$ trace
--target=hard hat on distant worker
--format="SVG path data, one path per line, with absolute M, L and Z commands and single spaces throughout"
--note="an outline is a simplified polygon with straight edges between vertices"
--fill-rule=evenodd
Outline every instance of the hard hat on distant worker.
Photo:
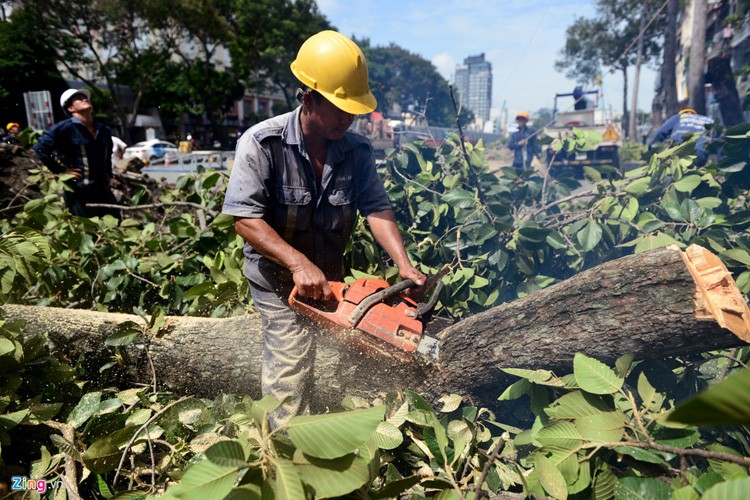
M 524 119 L 528 121 L 529 120 L 529 116 L 528 112 L 522 111 L 521 110 L 515 117 L 515 119 L 518 120 L 519 118 Z
M 81 94 L 85 95 L 87 99 L 91 99 L 91 95 L 89 91 L 85 89 L 71 89 L 73 88 L 67 90 L 61 95 L 60 100 L 60 105 L 67 114 L 67 109 L 70 104 L 69 101 L 74 95 Z
M 20 130 L 20 124 L 15 122 L 11 122 L 7 124 L 6 129 L 8 131 L 9 131 L 14 127 L 18 127 Z
M 688 108 L 686 108 L 679 111 L 679 113 L 680 115 L 685 114 L 697 114 L 697 113 L 694 109 Z
M 307 39 L 300 48 L 295 61 L 291 63 L 292 73 L 306 86 L 318 92 L 339 109 L 352 114 L 366 114 L 375 110 L 377 102 L 369 87 L 367 65 L 362 51 L 351 39 L 335 31 L 325 29 Z

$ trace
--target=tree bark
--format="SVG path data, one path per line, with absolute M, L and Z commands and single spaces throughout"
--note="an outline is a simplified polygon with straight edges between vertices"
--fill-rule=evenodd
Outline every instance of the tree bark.
M 621 69 L 623 76 L 623 106 L 622 125 L 622 129 L 626 139 L 633 140 L 629 135 L 630 127 L 630 113 L 629 115 L 627 100 L 628 102 L 628 67 L 624 61 Z
M 640 21 L 635 68 L 630 115 L 628 134 L 632 141 L 638 141 L 639 135 L 637 131 L 638 125 L 638 100 L 641 68 L 643 56 L 643 50 L 645 33 L 644 32 L 647 20 L 648 12 L 648 3 L 643 1 Z
M 317 410 L 336 407 L 345 395 L 369 398 L 401 388 L 410 388 L 433 400 L 445 393 L 454 392 L 488 403 L 500 394 L 504 376 L 499 367 L 557 370 L 561 374 L 570 370 L 575 352 L 581 352 L 607 362 L 632 351 L 638 359 L 694 353 L 737 346 L 750 340 L 750 313 L 726 269 L 715 256 L 696 246 L 684 253 L 676 248 L 664 248 L 602 264 L 553 286 L 459 322 L 439 334 L 439 354 L 435 359 L 418 356 L 407 362 L 387 355 L 363 355 L 352 342 L 319 330 L 316 362 Z M 130 375 L 143 384 L 156 383 L 173 391 L 209 397 L 224 392 L 260 396 L 259 386 L 262 348 L 261 325 L 257 315 L 220 319 L 170 316 L 157 334 L 144 334 L 137 345 L 126 348 L 132 361 L 125 365 Z M 51 353 L 74 363 L 82 356 L 94 365 L 107 361 L 114 350 L 103 342 L 117 326 L 129 320 L 144 326 L 143 319 L 133 315 L 7 304 L 1 307 L 5 320 L 26 320 L 25 336 L 48 335 Z
M 715 91 L 715 94 L 719 104 L 722 120 L 724 126 L 733 126 L 744 122 L 744 117 L 742 113 L 741 103 L 737 89 L 729 57 L 717 57 L 708 61 L 708 75 Z
M 668 117 L 678 113 L 679 107 L 677 95 L 676 78 L 677 25 L 677 19 L 679 12 L 679 0 L 669 0 L 667 8 L 667 23 L 664 36 L 664 49 L 662 72 L 662 84 L 664 99 L 664 104 L 665 116 Z M 662 123 L 654 124 L 656 129 Z
M 693 0 L 693 25 L 690 52 L 689 71 L 688 77 L 689 91 L 689 107 L 693 109 L 699 114 L 706 115 L 705 88 L 705 45 L 707 10 L 707 0 Z

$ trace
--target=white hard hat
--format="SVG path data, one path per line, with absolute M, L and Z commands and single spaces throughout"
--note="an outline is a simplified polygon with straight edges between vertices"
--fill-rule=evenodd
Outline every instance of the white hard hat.
M 91 95 L 89 91 L 85 89 L 74 89 L 72 88 L 65 91 L 60 97 L 60 106 L 67 112 L 68 102 L 73 96 L 77 94 L 81 94 L 85 95 L 87 99 L 91 99 Z

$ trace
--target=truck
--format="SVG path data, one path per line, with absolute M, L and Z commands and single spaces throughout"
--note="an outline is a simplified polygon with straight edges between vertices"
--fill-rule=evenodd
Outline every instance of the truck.
M 583 166 L 592 166 L 608 164 L 615 167 L 619 167 L 619 149 L 622 143 L 621 136 L 612 120 L 607 117 L 605 110 L 599 107 L 600 90 L 596 89 L 587 91 L 577 88 L 573 93 L 559 93 L 555 95 L 552 120 L 541 132 L 555 139 L 572 133 L 573 129 L 578 129 L 585 132 L 596 132 L 602 136 L 602 140 L 593 150 L 578 152 L 553 151 L 552 145 L 548 145 L 546 151 L 547 162 L 550 173 L 554 175 L 566 170 L 573 170 L 577 177 L 581 175 Z M 561 100 L 569 98 L 569 105 L 561 110 L 559 106 Z

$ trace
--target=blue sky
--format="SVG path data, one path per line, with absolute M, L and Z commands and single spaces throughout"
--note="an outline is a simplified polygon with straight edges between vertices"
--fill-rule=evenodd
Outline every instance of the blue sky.
M 318 0 L 319 9 L 342 34 L 370 39 L 372 46 L 385 46 L 392 42 L 433 62 L 443 76 L 452 79 L 456 63 L 462 62 L 465 57 L 484 53 L 493 68 L 493 108 L 500 108 L 505 100 L 511 116 L 521 110 L 535 111 L 540 108 L 552 106 L 555 93 L 571 92 L 576 84 L 554 69 L 554 62 L 565 42 L 565 30 L 579 16 L 589 17 L 594 15 L 595 0 Z M 605 71 L 603 75 L 604 104 L 617 112 L 622 111 L 622 77 Z M 638 108 L 650 111 L 656 71 L 648 69 L 642 72 Z M 633 73 L 629 77 L 632 86 Z

